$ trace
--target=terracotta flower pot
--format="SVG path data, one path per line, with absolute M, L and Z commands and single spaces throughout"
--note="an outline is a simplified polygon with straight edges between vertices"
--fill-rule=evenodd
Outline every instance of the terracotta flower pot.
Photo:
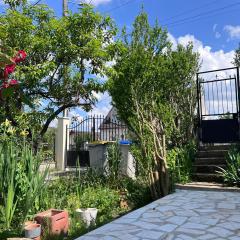
M 25 237 L 27 238 L 36 239 L 40 239 L 41 231 L 41 225 L 39 224 L 33 223 L 35 224 L 30 224 L 28 225 L 24 228 L 25 232 Z
M 91 225 L 95 225 L 96 220 L 97 216 L 98 209 L 94 208 L 80 208 L 82 209 L 77 209 L 76 212 L 77 217 L 83 221 L 86 225 L 88 228 Z
M 26 221 L 25 223 L 24 221 L 23 228 L 24 228 L 28 226 L 28 225 L 35 224 L 37 222 L 35 221 Z
M 33 239 L 27 238 L 7 238 L 7 240 L 31 240 Z
M 63 210 L 49 209 L 49 210 L 37 214 L 34 219 L 38 223 L 42 225 L 43 231 L 47 231 L 51 234 L 54 235 L 58 235 L 62 234 L 66 235 L 68 231 L 68 212 Z

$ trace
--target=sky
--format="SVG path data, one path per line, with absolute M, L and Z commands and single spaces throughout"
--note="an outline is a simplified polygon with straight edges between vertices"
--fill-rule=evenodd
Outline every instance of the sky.
M 149 17 L 149 21 L 153 24 L 157 19 L 161 26 L 166 27 L 169 33 L 169 38 L 175 47 L 178 42 L 184 45 L 191 41 L 194 46 L 194 50 L 200 52 L 201 66 L 201 70 L 204 71 L 227 67 L 231 67 L 234 54 L 234 50 L 238 47 L 240 40 L 240 23 L 239 19 L 240 5 L 240 0 L 203 0 L 199 1 L 193 0 L 84 0 L 94 5 L 97 11 L 111 16 L 121 29 L 125 25 L 130 32 L 132 27 L 132 23 L 143 7 Z M 106 115 L 111 107 L 110 103 L 111 101 L 110 97 L 106 94 L 98 94 L 99 102 L 91 113 L 94 114 L 102 114 Z M 40 1 L 52 7 L 58 17 L 62 14 L 62 0 L 44 0 Z M 80 0 L 69 0 L 69 10 L 76 11 Z M 70 111 L 70 115 L 85 115 L 85 113 L 78 109 Z M 2 4 L 0 8 L 5 8 Z M 38 1 L 31 0 L 33 3 Z

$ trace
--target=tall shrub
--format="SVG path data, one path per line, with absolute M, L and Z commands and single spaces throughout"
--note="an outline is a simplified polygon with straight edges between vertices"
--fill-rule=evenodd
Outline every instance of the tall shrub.
M 169 193 L 169 167 L 166 159 L 167 151 L 167 145 L 180 145 L 184 144 L 192 133 L 193 129 L 193 123 L 196 101 L 194 76 L 198 68 L 198 55 L 194 53 L 191 44 L 184 46 L 178 45 L 176 49 L 173 49 L 168 39 L 168 35 L 166 30 L 161 28 L 157 22 L 152 28 L 148 22 L 148 18 L 145 13 L 141 13 L 136 19 L 133 25 L 133 30 L 129 35 L 124 30 L 122 37 L 118 42 L 117 47 L 116 63 L 113 68 L 109 73 L 109 80 L 108 85 L 111 96 L 121 118 L 134 133 L 139 144 L 140 157 L 138 160 L 146 171 L 152 196 L 156 199 Z

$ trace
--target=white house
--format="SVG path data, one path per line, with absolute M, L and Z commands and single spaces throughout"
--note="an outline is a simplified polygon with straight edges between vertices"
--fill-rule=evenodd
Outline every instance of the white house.
M 102 122 L 99 127 L 100 133 L 100 139 L 104 141 L 114 141 L 120 139 L 127 139 L 128 130 L 126 125 L 118 118 L 116 109 L 113 106 L 112 108 Z

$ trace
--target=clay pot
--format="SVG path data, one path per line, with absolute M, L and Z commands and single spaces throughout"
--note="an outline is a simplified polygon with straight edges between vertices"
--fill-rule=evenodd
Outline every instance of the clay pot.
M 97 216 L 98 209 L 94 208 L 80 208 L 82 209 L 77 209 L 76 212 L 77 217 L 83 221 L 86 225 L 88 228 L 91 225 L 95 225 L 96 220 Z
M 36 240 L 40 239 L 41 231 L 41 226 L 40 224 L 32 223 L 34 224 L 30 224 L 26 226 L 25 225 L 24 231 L 25 229 L 25 237 L 27 238 L 36 239 Z
M 35 221 L 26 221 L 25 223 L 24 221 L 23 228 L 24 228 L 28 226 L 28 225 L 35 224 L 37 222 Z
M 27 238 L 7 238 L 7 240 L 31 240 L 33 239 Z
M 34 220 L 38 223 L 42 225 L 43 231 L 49 231 L 47 232 L 53 235 L 59 235 L 63 234 L 66 235 L 68 231 L 68 212 L 63 210 L 49 209 L 49 210 L 39 213 L 35 216 Z

